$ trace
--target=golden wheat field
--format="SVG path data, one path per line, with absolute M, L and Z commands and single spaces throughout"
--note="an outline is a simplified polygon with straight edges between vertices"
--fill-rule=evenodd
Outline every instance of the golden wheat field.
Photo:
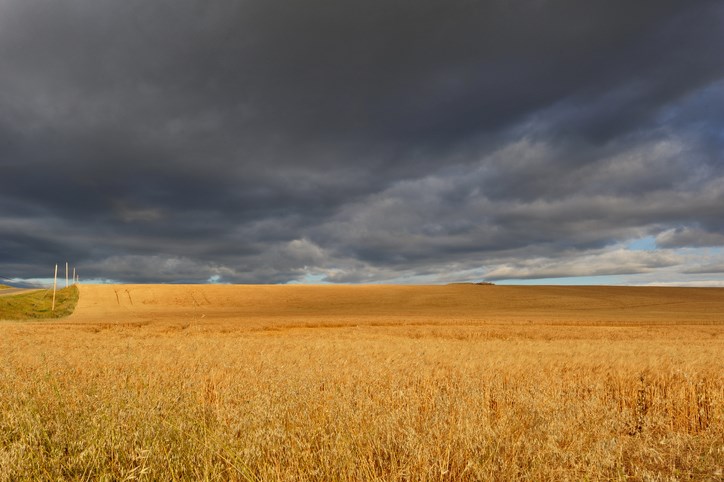
M 309 286 L 83 285 L 74 315 L 56 321 L 0 322 L 0 480 L 376 480 L 405 481 L 450 480 L 662 480 L 722 480 L 724 465 L 724 289 L 597 287 L 514 287 L 459 284 L 444 286 Z

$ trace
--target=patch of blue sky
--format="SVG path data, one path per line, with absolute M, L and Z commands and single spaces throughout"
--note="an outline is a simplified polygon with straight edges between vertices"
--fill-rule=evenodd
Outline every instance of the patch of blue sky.
M 293 280 L 288 282 L 287 284 L 330 284 L 326 279 L 326 275 L 320 273 L 314 274 L 310 273 L 306 273 L 301 280 Z
M 657 247 L 655 238 L 652 236 L 646 236 L 629 242 L 626 246 L 629 250 L 636 251 L 651 251 L 656 249 Z

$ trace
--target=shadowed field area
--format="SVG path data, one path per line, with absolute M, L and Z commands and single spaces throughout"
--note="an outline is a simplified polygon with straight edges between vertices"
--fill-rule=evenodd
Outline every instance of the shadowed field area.
M 437 324 L 525 323 L 614 324 L 716 323 L 724 320 L 724 290 L 708 288 L 644 288 L 588 286 L 576 287 L 542 286 L 532 287 L 455 284 L 443 286 L 368 285 L 364 286 L 202 285 L 83 285 L 78 309 L 69 321 L 86 322 L 172 321 L 216 323 L 230 322 L 235 328 L 277 326 L 422 323 Z
M 77 310 L 68 318 L 40 323 L 0 323 L 0 480 L 45 479 L 358 480 L 721 480 L 724 463 L 724 290 L 667 288 L 448 286 L 162 286 L 81 286 Z

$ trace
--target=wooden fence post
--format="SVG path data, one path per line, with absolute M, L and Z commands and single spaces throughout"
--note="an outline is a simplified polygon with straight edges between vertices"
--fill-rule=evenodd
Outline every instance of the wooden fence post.
M 52 306 L 51 311 L 54 312 L 56 294 L 57 278 L 58 265 L 56 263 L 55 267 L 54 278 L 53 291 Z

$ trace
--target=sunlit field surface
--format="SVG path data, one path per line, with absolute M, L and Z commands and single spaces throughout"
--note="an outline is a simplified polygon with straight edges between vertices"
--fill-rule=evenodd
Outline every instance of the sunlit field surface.
M 80 300 L 73 316 L 55 321 L 0 322 L 0 480 L 38 479 L 183 480 L 722 480 L 724 457 L 724 289 L 592 287 L 414 286 L 122 286 L 80 286 Z

